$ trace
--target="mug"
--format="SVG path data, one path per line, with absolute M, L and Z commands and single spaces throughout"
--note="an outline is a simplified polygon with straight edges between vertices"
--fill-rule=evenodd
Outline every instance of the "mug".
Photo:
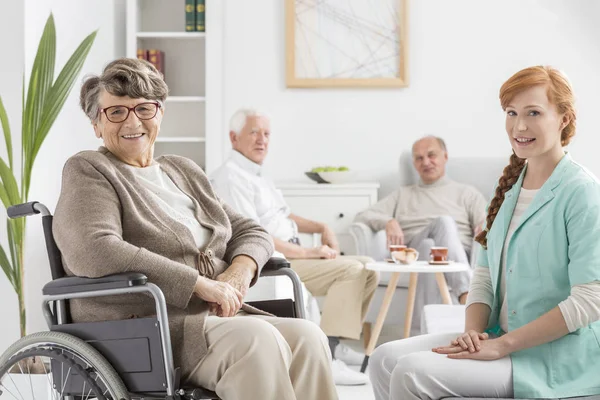
M 448 261 L 448 248 L 446 247 L 431 247 L 430 252 L 430 261 L 437 262 L 444 262 Z
M 408 247 L 405 245 L 389 245 L 389 250 L 391 255 L 392 252 L 398 251 L 402 251 L 406 249 Z

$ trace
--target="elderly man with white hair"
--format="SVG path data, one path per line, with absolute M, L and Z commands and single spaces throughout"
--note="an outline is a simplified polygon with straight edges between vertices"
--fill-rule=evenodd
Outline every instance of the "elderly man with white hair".
M 240 109 L 231 118 L 229 135 L 233 150 L 231 156 L 211 177 L 212 185 L 222 200 L 242 214 L 260 223 L 273 238 L 276 250 L 290 260 L 291 266 L 313 296 L 327 296 L 322 309 L 321 328 L 328 335 L 333 357 L 332 370 L 336 384 L 355 385 L 368 383 L 366 375 L 351 370 L 346 364 L 360 365 L 364 356 L 340 343 L 340 338 L 359 339 L 364 319 L 379 280 L 378 273 L 365 269 L 364 264 L 372 260 L 366 257 L 339 256 L 339 247 L 335 234 L 326 224 L 306 219 L 293 213 L 272 181 L 263 175 L 263 163 L 268 153 L 271 132 L 269 116 L 256 110 Z M 298 238 L 298 233 L 321 233 L 322 245 L 312 248 L 302 247 Z

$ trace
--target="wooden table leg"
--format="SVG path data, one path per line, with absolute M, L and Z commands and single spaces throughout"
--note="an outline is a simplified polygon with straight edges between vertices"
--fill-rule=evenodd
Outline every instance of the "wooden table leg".
M 368 322 L 364 322 L 366 323 L 363 323 L 363 345 L 365 349 L 366 349 L 370 341 L 372 334 L 371 336 L 372 328 L 372 324 Z
M 404 333 L 404 338 L 410 337 L 410 333 L 412 322 L 416 294 L 416 290 L 418 278 L 418 273 L 410 273 L 408 292 L 407 302 L 405 314 Z
M 368 363 L 368 359 L 374 350 L 378 339 L 390 305 L 397 287 L 397 283 L 399 279 L 400 273 L 398 272 L 393 272 L 391 276 L 379 311 L 375 325 L 371 333 L 371 337 L 365 352 L 365 358 L 361 368 L 361 372 L 365 371 Z
M 444 274 L 444 273 L 439 272 L 435 274 L 437 282 L 444 305 L 445 304 L 452 304 L 452 302 L 447 284 Z

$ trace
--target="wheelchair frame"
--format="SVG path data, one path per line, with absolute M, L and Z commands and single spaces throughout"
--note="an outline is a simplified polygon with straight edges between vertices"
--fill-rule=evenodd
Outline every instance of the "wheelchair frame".
M 195 399 L 218 399 L 216 394 L 201 388 L 187 390 L 180 387 L 179 369 L 174 367 L 171 338 L 168 323 L 168 312 L 164 294 L 158 286 L 147 281 L 146 276 L 140 273 L 128 272 L 97 278 L 65 277 L 60 254 L 52 234 L 52 215 L 46 206 L 38 202 L 31 202 L 10 207 L 7 214 L 11 219 L 41 213 L 47 250 L 50 262 L 53 280 L 44 286 L 42 304 L 43 314 L 50 331 L 62 331 L 84 340 L 94 347 L 89 341 L 101 343 L 103 336 L 93 337 L 100 331 L 108 332 L 112 324 L 127 324 L 131 325 L 131 320 L 73 323 L 69 322 L 66 301 L 72 299 L 99 297 L 139 293 L 149 293 L 155 301 L 156 317 L 134 319 L 142 324 L 138 331 L 146 330 L 150 323 L 158 328 L 160 344 L 161 367 L 149 373 L 147 377 L 131 377 L 132 380 L 139 379 L 144 382 L 155 382 L 157 377 L 163 375 L 162 390 L 149 392 L 143 391 L 134 391 L 126 384 L 129 394 L 151 397 L 162 396 L 166 392 L 166 399 L 176 399 L 180 396 Z M 300 280 L 294 271 L 290 269 L 287 260 L 271 258 L 263 270 L 260 277 L 284 275 L 292 279 L 294 292 L 294 317 L 305 318 L 304 303 Z M 157 337 L 141 336 L 149 340 L 148 349 L 152 354 L 152 345 Z M 91 332 L 87 338 L 81 337 L 72 333 L 73 330 L 81 332 Z M 99 329 L 98 324 L 104 324 L 103 329 Z M 98 348 L 103 357 L 108 357 Z M 290 300 L 272 300 L 276 301 L 292 301 Z M 127 337 L 119 338 L 125 341 Z M 153 357 L 150 353 L 148 360 Z M 125 383 L 122 375 L 118 374 Z

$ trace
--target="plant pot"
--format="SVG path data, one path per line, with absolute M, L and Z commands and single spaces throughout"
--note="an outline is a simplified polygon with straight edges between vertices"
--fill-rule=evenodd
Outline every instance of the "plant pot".
M 33 357 L 22 360 L 17 364 L 12 367 L 9 373 L 12 374 L 30 374 L 34 375 L 41 374 L 45 374 L 50 371 L 49 365 L 43 365 L 43 361 L 38 357 Z
M 16 374 L 9 374 L 9 378 L 5 381 L 5 391 L 13 393 L 19 393 L 22 395 L 16 398 L 22 398 L 27 400 L 32 399 L 53 399 L 51 383 L 52 380 L 50 376 L 43 374 L 24 374 L 18 373 Z M 11 398 L 10 393 L 8 393 L 8 397 Z

